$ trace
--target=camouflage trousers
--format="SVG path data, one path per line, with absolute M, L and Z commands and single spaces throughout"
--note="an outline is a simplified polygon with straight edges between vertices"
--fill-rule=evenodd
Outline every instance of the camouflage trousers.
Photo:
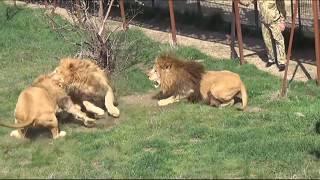
M 267 24 L 261 23 L 262 34 L 268 55 L 268 59 L 269 61 L 273 61 L 277 60 L 279 64 L 284 64 L 286 59 L 285 47 L 284 38 L 279 27 L 277 23 Z

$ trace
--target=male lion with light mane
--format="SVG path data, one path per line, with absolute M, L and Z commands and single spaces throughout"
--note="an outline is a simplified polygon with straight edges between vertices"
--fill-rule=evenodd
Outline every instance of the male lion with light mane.
M 60 64 L 52 73 L 53 76 L 60 76 L 63 78 L 67 93 L 71 96 L 73 102 L 80 105 L 84 109 L 89 112 L 93 113 L 100 116 L 105 113 L 104 108 L 114 117 L 119 117 L 120 113 L 119 109 L 114 106 L 114 94 L 107 77 L 104 71 L 100 68 L 91 60 L 83 59 L 64 58 L 60 60 Z
M 180 101 L 182 99 L 186 98 L 191 101 L 196 101 L 201 100 L 212 106 L 223 107 L 233 105 L 237 96 L 241 94 L 242 104 L 242 109 L 246 108 L 248 99 L 246 89 L 238 74 L 228 71 L 205 71 L 203 65 L 197 62 L 191 61 L 183 61 L 169 55 L 160 55 L 155 61 L 153 68 L 147 73 L 149 80 L 153 81 L 156 88 L 160 87 L 160 92 L 158 95 L 159 99 L 158 104 L 160 106 L 165 106 L 172 103 Z
M 77 119 L 82 121 L 86 124 L 94 123 L 95 121 L 85 115 L 85 113 L 81 112 L 80 108 L 73 104 L 69 96 L 68 97 L 62 87 L 63 80 L 60 78 L 54 77 L 47 75 L 41 75 L 33 82 L 31 86 L 22 91 L 18 98 L 15 110 L 15 124 L 11 125 L 0 123 L 0 126 L 19 129 L 11 132 L 10 136 L 18 138 L 24 138 L 27 131 L 29 127 L 43 127 L 51 129 L 52 137 L 55 139 L 66 135 L 65 131 L 59 131 L 58 126 L 58 121 L 56 117 L 56 112 L 61 109 L 70 113 L 74 115 Z

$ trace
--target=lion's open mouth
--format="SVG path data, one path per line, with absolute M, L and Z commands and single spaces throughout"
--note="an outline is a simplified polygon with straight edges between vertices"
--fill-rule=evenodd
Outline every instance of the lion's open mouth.
M 156 81 L 153 81 L 153 84 L 155 88 L 158 88 L 160 85 L 160 83 Z

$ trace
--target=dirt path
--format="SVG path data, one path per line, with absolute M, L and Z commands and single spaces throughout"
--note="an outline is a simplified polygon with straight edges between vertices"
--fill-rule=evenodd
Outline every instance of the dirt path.
M 221 59 L 230 59 L 230 47 L 227 45 L 222 43 L 203 40 L 196 38 L 177 35 L 178 45 L 183 46 L 190 46 L 196 48 L 202 52 L 214 58 Z M 245 60 L 249 63 L 255 65 L 259 69 L 282 78 L 283 76 L 283 72 L 279 72 L 277 66 L 272 66 L 268 68 L 265 67 L 265 62 L 259 57 L 257 53 L 253 51 L 248 49 L 244 49 Z M 167 32 L 156 30 L 149 29 L 134 25 L 129 25 L 129 28 L 135 28 L 139 29 L 143 32 L 150 38 L 156 41 L 163 43 L 171 43 L 171 33 Z M 308 64 L 302 63 L 302 64 L 308 72 L 313 80 L 316 76 L 316 66 Z M 294 77 L 294 80 L 301 81 L 307 81 L 308 79 L 304 72 L 299 67 Z M 68 14 L 66 10 L 62 8 L 56 8 L 55 13 L 63 17 L 68 21 L 72 21 L 72 18 Z M 288 79 L 292 78 L 295 70 L 298 66 L 297 61 L 290 61 L 289 69 L 288 74 Z M 116 21 L 109 20 L 107 23 L 110 27 L 108 28 L 113 29 L 120 26 L 121 28 L 121 23 Z M 18 1 L 18 5 L 23 5 L 32 8 L 46 8 L 42 5 L 34 4 L 27 4 Z M 225 35 L 220 34 L 219 36 L 225 37 Z M 12 3 L 8 1 L 7 3 Z
M 231 54 L 230 46 L 221 43 L 211 42 L 190 37 L 178 35 L 177 36 L 178 45 L 194 47 L 204 53 L 218 59 L 230 59 L 230 52 Z M 268 68 L 265 67 L 265 62 L 259 57 L 257 53 L 248 49 L 244 49 L 244 53 L 245 59 L 248 63 L 254 65 L 261 70 L 277 76 L 283 78 L 283 72 L 279 72 L 277 66 L 272 66 Z M 160 31 L 148 29 L 133 25 L 130 25 L 129 28 L 137 28 L 141 30 L 150 38 L 156 41 L 163 43 L 172 43 L 171 38 L 171 33 Z M 298 69 L 294 77 L 294 80 L 301 81 L 307 81 L 308 79 L 300 67 Z M 316 76 L 316 66 L 308 64 L 302 63 L 303 65 L 310 74 L 310 75 L 314 80 Z M 295 70 L 298 65 L 296 61 L 290 61 L 289 69 L 288 74 L 288 79 L 291 79 Z M 120 23 L 118 22 L 112 22 L 115 23 Z
M 124 102 L 129 105 L 139 105 L 144 107 L 148 107 L 152 106 L 153 107 L 157 107 L 157 100 L 156 100 L 152 98 L 156 93 L 157 92 L 148 92 L 150 93 L 141 94 L 137 94 L 131 95 L 120 97 L 120 102 Z

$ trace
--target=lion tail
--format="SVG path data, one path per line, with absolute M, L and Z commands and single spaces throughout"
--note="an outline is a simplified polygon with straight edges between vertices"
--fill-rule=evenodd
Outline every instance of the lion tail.
M 242 110 L 246 110 L 245 109 L 247 106 L 248 101 L 248 97 L 245 85 L 242 83 L 241 84 L 241 88 L 240 88 L 242 103 Z
M 0 122 L 0 126 L 11 128 L 18 128 L 19 129 L 24 128 L 32 124 L 33 122 L 33 120 L 30 120 L 28 121 L 16 124 L 12 124 L 12 125 L 5 124 Z

